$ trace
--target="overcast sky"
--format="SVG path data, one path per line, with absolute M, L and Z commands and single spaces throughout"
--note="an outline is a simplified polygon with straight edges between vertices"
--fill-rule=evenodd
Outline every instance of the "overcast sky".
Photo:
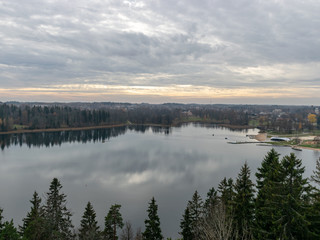
M 309 104 L 320 105 L 320 0 L 186 0 L 182 1 L 156 0 L 141 1 L 119 0 L 0 0 L 0 101 L 119 101 L 160 103 L 168 102 L 289 104 Z

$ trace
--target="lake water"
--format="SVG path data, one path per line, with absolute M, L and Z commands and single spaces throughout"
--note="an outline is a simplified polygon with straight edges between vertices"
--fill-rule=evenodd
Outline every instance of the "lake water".
M 0 136 L 1 149 L 0 154 L 0 207 L 4 209 L 4 216 L 7 220 L 13 217 L 15 224 L 20 224 L 22 219 L 30 209 L 30 200 L 35 189 L 42 197 L 48 191 L 51 180 L 56 176 L 63 185 L 63 191 L 67 196 L 67 206 L 73 213 L 73 224 L 78 228 L 87 202 L 91 201 L 97 214 L 97 219 L 100 225 L 104 225 L 104 219 L 111 205 L 117 203 L 122 205 L 121 212 L 125 221 L 129 220 L 135 228 L 140 227 L 144 228 L 144 220 L 147 216 L 148 201 L 154 196 L 157 201 L 162 230 L 165 237 L 178 237 L 180 220 L 188 201 L 196 190 L 205 198 L 207 191 L 212 187 L 216 188 L 221 180 L 225 177 L 231 177 L 235 179 L 242 165 L 247 161 L 252 171 L 252 179 L 263 158 L 271 148 L 267 146 L 259 146 L 255 144 L 227 144 L 228 141 L 242 141 L 249 140 L 245 135 L 258 133 L 257 129 L 244 131 L 234 131 L 224 128 L 216 128 L 212 126 L 195 125 L 191 124 L 173 128 L 128 127 L 90 131 L 19 135 L 13 136 Z M 303 164 L 306 168 L 305 176 L 311 176 L 316 160 L 320 155 L 318 151 L 304 150 L 295 154 L 303 160 Z M 283 156 L 293 151 L 289 148 L 277 147 L 276 150 Z

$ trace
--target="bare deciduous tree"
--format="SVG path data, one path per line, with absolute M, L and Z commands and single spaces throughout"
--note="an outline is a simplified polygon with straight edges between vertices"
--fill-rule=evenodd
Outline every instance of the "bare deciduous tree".
M 202 219 L 202 234 L 201 239 L 206 240 L 225 240 L 230 239 L 232 238 L 235 231 L 234 232 L 233 225 L 233 217 L 227 214 L 225 205 L 221 202 L 220 202 L 211 207 L 213 208 L 209 209 L 209 211 L 210 211 L 208 215 Z
M 133 240 L 134 238 L 134 236 L 131 223 L 128 221 L 126 221 L 124 228 L 123 227 L 122 232 L 120 236 L 120 240 Z

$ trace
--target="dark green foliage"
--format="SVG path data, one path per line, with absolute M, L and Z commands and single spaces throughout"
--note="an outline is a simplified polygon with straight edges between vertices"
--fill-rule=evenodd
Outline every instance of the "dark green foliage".
M 183 240 L 190 240 L 194 239 L 194 236 L 192 230 L 192 222 L 190 214 L 189 208 L 187 207 L 184 212 L 183 217 L 181 220 L 180 225 L 181 230 L 180 235 L 182 236 Z
M 220 193 L 220 197 L 219 198 L 226 208 L 229 214 L 233 211 L 232 209 L 233 205 L 232 204 L 235 194 L 234 192 L 233 179 L 229 178 L 228 181 L 225 177 L 220 183 L 218 187 L 218 192 Z
M 24 239 L 46 239 L 46 235 L 45 222 L 43 215 L 43 212 L 40 205 L 41 204 L 41 200 L 37 192 L 34 192 L 33 197 L 34 198 L 30 201 L 32 205 L 30 211 L 27 215 L 27 217 L 23 219 L 23 224 L 20 228 L 20 232 Z
M 261 166 L 258 170 L 256 174 L 257 180 L 257 187 L 256 185 L 258 191 L 257 196 L 255 203 L 255 229 L 254 234 L 257 239 L 276 239 L 276 227 L 273 222 L 279 218 L 280 214 L 278 209 L 274 206 L 278 200 L 278 194 L 281 189 L 283 178 L 281 171 L 281 165 L 279 161 L 279 154 L 272 148 L 267 154 L 261 164 Z
M 320 239 L 320 227 L 319 229 L 320 223 L 320 191 L 318 188 L 314 187 L 312 192 L 310 195 L 312 204 L 309 212 L 307 218 L 310 223 L 309 227 L 310 233 L 310 239 Z M 312 181 L 316 182 L 319 188 L 320 185 L 320 157 L 316 162 L 316 169 L 311 177 Z
M 99 230 L 98 222 L 96 220 L 96 214 L 91 203 L 89 202 L 88 202 L 84 213 L 82 217 L 81 224 L 79 231 L 80 232 L 78 236 L 79 238 L 79 240 L 99 240 L 101 236 L 101 234 Z
M 148 213 L 148 217 L 145 221 L 145 230 L 142 235 L 143 235 L 144 239 L 153 240 L 162 240 L 163 238 L 161 231 L 160 224 L 160 219 L 157 212 L 158 211 L 158 207 L 154 198 L 154 196 L 149 203 L 149 206 L 147 211 Z
M 3 227 L 3 223 L 4 225 L 3 220 L 3 215 L 2 217 L 3 210 L 4 209 L 0 208 L 0 233 Z
M 192 200 L 188 202 L 188 206 L 190 214 L 191 224 L 192 232 L 194 236 L 199 236 L 200 234 L 200 227 L 201 219 L 203 215 L 203 202 L 201 197 L 196 190 L 195 193 L 193 195 Z
M 119 228 L 123 228 L 124 225 L 123 222 L 122 216 L 120 212 L 121 205 L 116 204 L 111 206 L 109 211 L 106 217 L 105 218 L 105 226 L 104 235 L 105 239 L 112 240 L 117 240 L 118 238 L 117 233 L 117 229 Z
M 318 184 L 319 186 L 320 184 L 320 158 L 318 158 L 316 162 L 316 170 L 313 171 L 313 175 L 311 176 L 311 180 Z
M 281 191 L 279 191 L 279 201 L 275 204 L 280 213 L 280 218 L 274 222 L 278 227 L 277 233 L 277 237 L 280 237 L 282 239 L 306 239 L 308 235 L 308 228 L 307 228 L 309 224 L 306 219 L 307 205 L 305 200 L 308 194 L 309 189 L 308 180 L 302 177 L 304 172 L 305 168 L 301 167 L 302 163 L 300 159 L 297 159 L 295 155 L 292 152 L 289 156 L 285 156 L 281 161 L 282 169 L 283 181 L 283 185 Z
M 234 204 L 234 214 L 235 226 L 238 232 L 239 238 L 242 238 L 250 236 L 252 232 L 252 225 L 254 213 L 254 185 L 250 178 L 250 170 L 246 162 L 240 172 L 237 179 L 234 187 L 235 191 Z
M 46 204 L 43 208 L 46 227 L 46 233 L 47 239 L 73 239 L 74 237 L 73 230 L 73 226 L 71 220 L 71 216 L 72 216 L 71 212 L 67 209 L 66 204 L 66 195 L 60 192 L 62 186 L 57 178 L 54 178 L 50 185 L 49 191 L 47 194 Z
M 218 199 L 217 192 L 214 188 L 212 188 L 208 191 L 207 196 L 207 197 L 204 204 L 204 209 L 206 212 L 211 209 L 218 203 Z
M 0 240 L 17 240 L 21 239 L 19 234 L 13 223 L 13 220 L 9 221 L 11 222 L 6 221 L 3 225 L 2 230 L 0 232 Z

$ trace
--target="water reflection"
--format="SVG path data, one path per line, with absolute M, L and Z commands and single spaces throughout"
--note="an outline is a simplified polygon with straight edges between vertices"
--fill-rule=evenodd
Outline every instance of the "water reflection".
M 67 142 L 79 142 L 83 143 L 92 142 L 103 142 L 108 140 L 114 137 L 125 134 L 128 130 L 137 132 L 144 133 L 151 130 L 154 133 L 169 135 L 172 131 L 171 127 L 154 126 L 140 125 L 132 125 L 128 126 L 125 126 L 113 128 L 97 129 L 90 130 L 72 131 L 50 132 L 29 133 L 17 134 L 4 135 L 0 135 L 0 146 L 2 150 L 11 146 L 21 146 L 25 144 L 29 147 L 51 147 L 56 145 L 60 145 Z M 226 129 L 232 132 L 241 132 L 246 133 L 250 130 L 246 129 L 229 129 L 210 124 L 194 123 L 193 126 L 202 128 L 211 129 Z M 190 124 L 182 124 L 174 128 L 179 128 L 188 126 Z
M 164 236 L 178 238 L 179 222 L 188 201 L 196 189 L 204 198 L 211 187 L 217 187 L 220 181 L 225 177 L 235 178 L 246 160 L 252 171 L 252 179 L 263 158 L 270 148 L 253 144 L 228 144 L 227 141 L 245 140 L 247 134 L 255 134 L 258 130 L 236 131 L 231 131 L 225 128 L 215 128 L 211 125 L 196 125 L 183 125 L 178 128 L 169 128 L 138 126 L 71 132 L 12 135 L 8 137 L 1 136 L 1 144 L 6 149 L 0 152 L 0 193 L 0 207 L 4 208 L 5 219 L 13 219 L 17 225 L 30 209 L 30 200 L 35 189 L 41 195 L 48 191 L 49 184 L 53 177 L 59 178 L 68 197 L 68 207 L 72 209 L 74 226 L 78 227 L 87 201 L 91 201 L 97 213 L 97 219 L 102 226 L 109 207 L 115 203 L 123 205 L 121 211 L 125 220 L 130 220 L 135 228 L 143 225 L 149 200 L 154 196 L 159 204 L 159 215 Z M 315 159 L 319 157 L 318 152 L 308 151 L 303 151 L 296 153 L 306 167 L 306 176 L 311 176 L 315 163 Z M 283 156 L 291 153 L 291 148 L 278 148 L 277 151 Z
M 125 126 L 113 128 L 97 129 L 90 130 L 72 131 L 50 132 L 28 133 L 16 134 L 4 135 L 0 135 L 0 145 L 2 150 L 11 146 L 21 146 L 25 143 L 29 148 L 34 147 L 51 147 L 56 145 L 60 145 L 67 142 L 79 142 L 83 143 L 92 142 L 104 142 L 114 137 L 125 134 L 128 130 L 143 133 L 151 129 L 153 133 L 159 133 L 167 135 L 171 133 L 171 128 L 167 127 L 153 126 L 138 125 L 136 126 Z

